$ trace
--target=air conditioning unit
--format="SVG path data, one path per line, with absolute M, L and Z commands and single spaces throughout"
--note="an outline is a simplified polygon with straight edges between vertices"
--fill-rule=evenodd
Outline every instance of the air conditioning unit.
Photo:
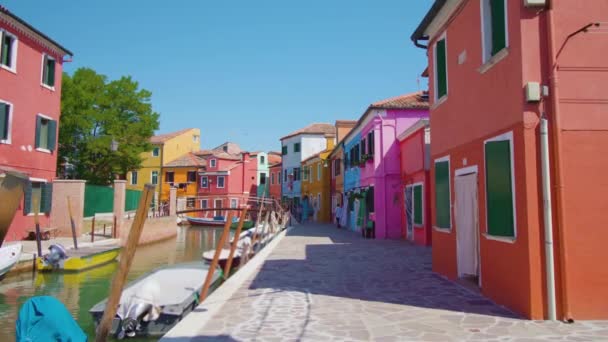
M 542 7 L 546 6 L 546 0 L 524 0 L 524 3 L 525 7 Z

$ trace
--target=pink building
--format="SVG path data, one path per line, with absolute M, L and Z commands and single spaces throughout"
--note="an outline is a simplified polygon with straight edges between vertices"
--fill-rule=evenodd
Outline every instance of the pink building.
M 16 214 L 5 240 L 20 240 L 26 235 L 26 231 L 34 227 L 33 211 L 37 210 L 42 214 L 40 220 L 42 227 L 48 226 L 51 207 L 51 182 L 56 175 L 57 155 L 57 136 L 60 111 L 62 68 L 65 56 L 73 56 L 71 52 L 0 5 L 0 174 L 5 170 L 14 170 L 27 174 L 31 182 L 26 190 L 24 202 L 20 207 L 21 213 Z M 42 198 L 35 202 L 33 198 Z
M 401 196 L 402 222 L 402 237 L 411 241 L 418 245 L 431 246 L 432 227 L 431 223 L 430 180 L 430 128 L 428 119 L 421 119 L 398 136 L 400 155 L 402 190 Z

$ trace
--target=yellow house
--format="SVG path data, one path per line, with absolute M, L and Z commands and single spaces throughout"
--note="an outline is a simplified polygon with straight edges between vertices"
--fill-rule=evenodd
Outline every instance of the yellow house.
M 153 146 L 153 150 L 141 153 L 142 165 L 139 170 L 129 172 L 127 176 L 127 188 L 134 190 L 143 190 L 144 185 L 148 183 L 157 185 L 164 183 L 162 167 L 169 163 L 190 152 L 196 152 L 200 150 L 200 130 L 197 128 L 191 128 L 151 137 L 150 141 Z M 162 201 L 161 193 L 161 189 L 157 186 L 154 199 L 154 203 L 158 203 L 160 198 Z
M 167 200 L 169 197 L 170 186 L 177 187 L 177 198 L 186 198 L 186 208 L 191 209 L 195 208 L 197 192 L 197 174 L 199 169 L 206 166 L 206 160 L 193 153 L 187 153 L 187 154 L 167 164 L 162 168 L 163 174 L 163 181 L 161 184 L 161 201 Z
M 311 220 L 321 223 L 327 223 L 331 222 L 330 213 L 331 209 L 330 178 L 331 170 L 328 159 L 331 149 L 328 149 L 320 153 L 313 155 L 302 162 L 302 174 L 301 189 L 302 199 L 307 198 L 312 209 L 315 214 L 311 214 Z M 331 145 L 333 149 L 333 142 Z

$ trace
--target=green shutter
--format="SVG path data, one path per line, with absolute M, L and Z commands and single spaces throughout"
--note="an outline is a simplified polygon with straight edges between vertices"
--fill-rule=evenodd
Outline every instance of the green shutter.
M 492 56 L 494 55 L 506 47 L 506 31 L 505 0 L 490 0 L 491 11 L 492 31 Z
M 11 52 L 12 46 L 12 38 L 8 36 L 5 34 L 0 34 L 0 38 L 2 43 L 1 50 L 1 64 L 5 65 L 8 67 L 12 67 L 11 59 L 12 51 Z
M 435 188 L 436 226 L 440 228 L 451 228 L 451 216 L 450 209 L 451 205 L 450 192 L 449 165 L 449 161 L 435 162 Z
M 48 85 L 52 87 L 54 87 L 55 83 L 55 60 L 49 59 L 48 62 Z
M 42 119 L 40 116 L 36 116 L 36 121 L 35 140 L 35 147 L 38 148 L 40 147 L 40 141 L 41 127 L 41 123 Z
M 422 225 L 423 223 L 423 206 L 422 195 L 423 197 L 422 190 L 422 185 L 415 185 L 413 189 L 414 201 L 414 224 Z
M 8 129 L 9 111 L 9 107 L 8 105 L 4 103 L 0 103 L 0 140 L 4 140 L 8 139 Z
M 487 196 L 486 200 L 487 210 L 488 233 L 491 235 L 509 237 L 514 237 L 514 217 L 513 198 L 511 173 L 512 169 L 510 153 L 510 141 L 493 141 L 485 144 L 486 190 Z
M 47 146 L 48 150 L 53 151 L 54 151 L 56 146 L 57 132 L 57 121 L 53 120 L 49 120 L 48 129 L 48 142 Z
M 46 214 L 50 213 L 52 204 L 52 183 L 42 183 L 41 186 L 41 195 L 40 212 Z
M 447 60 L 446 45 L 445 38 L 441 40 L 436 43 L 436 66 L 437 78 L 436 76 L 437 84 L 436 88 L 437 90 L 437 99 L 441 98 L 447 94 Z
M 24 195 L 24 202 L 23 211 L 24 215 L 28 215 L 31 211 L 32 205 L 32 183 L 28 181 L 25 188 Z
M 282 149 L 282 153 L 283 155 L 287 155 L 288 154 L 288 150 L 287 146 L 283 146 Z

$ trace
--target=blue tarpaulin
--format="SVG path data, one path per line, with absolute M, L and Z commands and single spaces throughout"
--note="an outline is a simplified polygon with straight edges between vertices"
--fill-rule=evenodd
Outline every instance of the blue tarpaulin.
M 75 342 L 87 341 L 87 337 L 73 318 L 70 313 L 61 302 L 53 297 L 47 296 L 39 296 L 28 299 L 21 307 L 16 324 L 16 342 L 48 341 Z

